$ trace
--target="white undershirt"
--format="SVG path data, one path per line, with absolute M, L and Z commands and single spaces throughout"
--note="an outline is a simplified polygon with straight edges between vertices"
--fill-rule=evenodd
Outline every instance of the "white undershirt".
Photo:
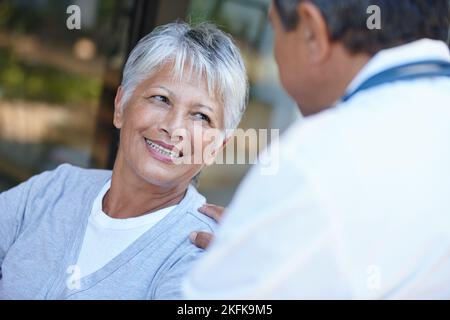
M 102 209 L 102 201 L 104 196 L 111 186 L 111 180 L 108 180 L 94 201 L 88 223 L 77 265 L 81 273 L 82 278 L 100 269 L 123 251 L 137 239 L 161 220 L 176 206 L 172 206 L 147 214 L 138 217 L 125 219 L 117 219 L 109 217 Z

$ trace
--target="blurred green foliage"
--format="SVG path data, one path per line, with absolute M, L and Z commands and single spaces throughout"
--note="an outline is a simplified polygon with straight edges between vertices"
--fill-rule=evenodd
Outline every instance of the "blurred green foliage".
M 25 61 L 19 58 L 12 48 L 6 47 L 0 47 L 0 98 L 44 101 L 53 104 L 63 104 L 69 106 L 76 106 L 81 104 L 91 106 L 96 106 L 101 93 L 102 85 L 101 79 L 56 68 L 56 66 Z M 61 46 L 69 47 L 75 39 L 83 35 L 90 37 L 90 30 L 86 30 L 86 34 L 69 32 L 65 28 L 65 21 L 67 17 L 66 8 L 73 1 L 65 0 L 44 0 L 40 1 L 32 0 L 1 0 L 0 5 L 0 32 L 18 37 L 22 35 L 34 35 L 41 41 L 45 41 Z M 100 13 L 101 23 L 107 23 L 107 19 L 111 17 L 116 1 L 99 1 L 98 6 Z
M 101 80 L 88 76 L 64 72 L 64 71 L 50 66 L 42 65 L 34 65 L 20 61 L 14 53 L 10 50 L 0 49 L 0 97 L 3 98 L 45 101 L 54 104 L 64 104 L 68 106 L 76 106 L 81 104 L 93 106 L 97 104 L 102 86 Z

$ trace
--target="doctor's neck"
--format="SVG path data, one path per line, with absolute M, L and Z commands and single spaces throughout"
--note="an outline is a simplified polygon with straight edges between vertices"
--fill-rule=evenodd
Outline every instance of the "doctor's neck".
M 310 70 L 310 75 L 306 90 L 301 90 L 302 96 L 293 97 L 298 103 L 301 111 L 304 116 L 310 116 L 331 107 L 344 96 L 348 87 L 352 81 L 370 60 L 372 56 L 366 53 L 350 53 L 341 43 L 334 43 L 331 47 L 330 54 L 327 60 L 321 64 L 316 66 Z

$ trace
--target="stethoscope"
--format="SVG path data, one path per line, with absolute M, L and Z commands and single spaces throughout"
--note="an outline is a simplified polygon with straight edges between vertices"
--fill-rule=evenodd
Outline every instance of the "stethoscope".
M 439 60 L 428 60 L 426 61 L 422 61 L 410 63 L 394 67 L 381 72 L 369 78 L 354 90 L 346 94 L 341 100 L 342 103 L 347 101 L 360 92 L 382 85 L 399 81 L 406 81 L 424 78 L 445 77 L 450 77 L 450 62 Z

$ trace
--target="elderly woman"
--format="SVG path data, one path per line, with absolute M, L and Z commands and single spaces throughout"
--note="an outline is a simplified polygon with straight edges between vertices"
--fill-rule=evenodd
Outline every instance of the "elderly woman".
M 245 69 L 239 51 L 228 36 L 211 25 L 205 24 L 192 28 L 183 23 L 174 23 L 157 28 L 141 40 L 131 53 L 125 66 L 122 84 L 119 88 L 115 100 L 114 125 L 120 129 L 120 144 L 113 171 L 83 169 L 64 164 L 53 171 L 43 173 L 0 195 L 0 298 L 25 299 L 175 299 L 180 297 L 181 278 L 203 251 L 189 242 L 188 235 L 195 230 L 214 231 L 214 221 L 196 211 L 206 201 L 190 182 L 205 165 L 209 164 L 227 139 L 226 131 L 236 127 L 245 108 L 248 87 Z M 208 129 L 221 132 L 221 142 L 212 144 Z M 202 157 L 191 157 L 198 152 Z

